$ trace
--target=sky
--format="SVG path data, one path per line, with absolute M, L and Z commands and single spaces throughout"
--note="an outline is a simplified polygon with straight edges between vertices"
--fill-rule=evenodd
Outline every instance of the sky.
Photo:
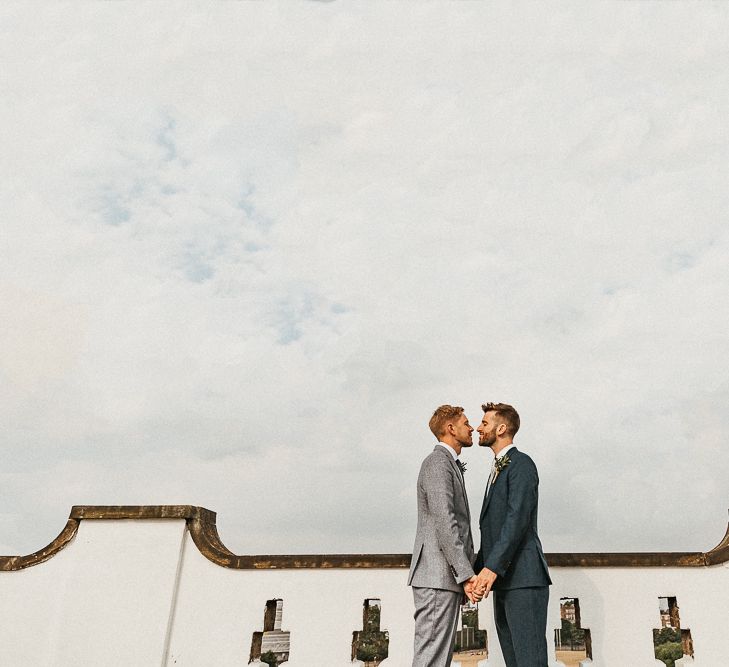
M 221 539 L 235 553 L 406 553 L 412 549 L 416 519 L 415 486 L 420 463 L 436 443 L 426 424 L 438 404 L 461 404 L 475 427 L 484 401 L 511 402 L 522 416 L 517 445 L 532 456 L 540 471 L 540 532 L 545 551 L 705 551 L 717 544 L 726 530 L 729 505 L 729 227 L 729 7 L 725 3 L 641 2 L 479 3 L 301 2 L 286 3 L 106 3 L 2 4 L 0 17 L 0 554 L 25 554 L 42 548 L 62 530 L 72 504 L 193 504 L 215 510 Z M 479 508 L 492 455 L 478 446 L 464 453 L 471 507 Z

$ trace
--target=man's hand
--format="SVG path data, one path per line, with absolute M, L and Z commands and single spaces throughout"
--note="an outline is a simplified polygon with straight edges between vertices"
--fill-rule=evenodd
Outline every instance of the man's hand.
M 498 575 L 494 572 L 487 568 L 483 568 L 479 574 L 477 575 L 475 583 L 473 585 L 473 591 L 480 596 L 478 599 L 487 598 Z
M 482 599 L 482 595 L 478 594 L 475 587 L 478 578 L 474 575 L 468 580 L 463 584 L 464 590 L 466 596 L 471 602 L 475 604 Z

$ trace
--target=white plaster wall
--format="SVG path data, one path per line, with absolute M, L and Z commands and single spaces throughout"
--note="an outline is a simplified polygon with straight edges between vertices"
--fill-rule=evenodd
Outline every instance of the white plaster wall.
M 247 665 L 253 631 L 262 631 L 265 602 L 276 597 L 284 600 L 282 628 L 291 632 L 291 657 L 287 667 L 343 667 L 350 664 L 352 632 L 361 629 L 363 601 L 368 597 L 382 600 L 381 628 L 390 632 L 390 656 L 382 667 L 409 667 L 412 659 L 413 605 L 404 570 L 231 570 L 213 564 L 200 554 L 186 530 L 184 520 L 147 520 L 83 520 L 74 542 L 44 564 L 16 572 L 0 572 L 0 663 L 3 667 L 150 666 L 220 667 Z M 652 629 L 660 626 L 658 597 L 677 597 L 682 627 L 691 629 L 696 655 L 693 667 L 724 667 L 729 664 L 729 565 L 708 568 L 583 569 L 553 568 L 547 637 L 553 651 L 553 630 L 560 625 L 559 598 L 579 597 L 583 627 L 591 629 L 595 667 L 654 667 Z M 480 606 L 480 622 L 489 634 L 490 657 L 480 667 L 503 667 L 490 600 Z
M 276 597 L 284 600 L 282 629 L 292 631 L 289 667 L 336 666 L 348 665 L 353 631 L 361 628 L 363 600 L 374 597 L 382 600 L 381 628 L 390 632 L 390 656 L 382 667 L 409 667 L 412 661 L 413 605 L 404 570 L 290 570 L 244 571 L 226 570 L 206 561 L 188 538 L 168 664 L 202 667 L 212 654 L 220 665 L 239 665 L 247 663 L 253 631 L 262 630 L 265 602 Z M 691 629 L 696 651 L 695 666 L 717 667 L 729 664 L 729 566 L 709 568 L 649 568 L 599 569 L 553 568 L 547 633 L 551 664 L 557 665 L 553 650 L 553 631 L 560 626 L 559 600 L 563 597 L 579 597 L 583 627 L 591 629 L 593 644 L 593 664 L 597 667 L 655 667 L 651 630 L 660 626 L 658 597 L 677 596 L 682 626 Z M 480 623 L 489 635 L 490 658 L 481 665 L 503 667 L 490 600 L 480 605 Z
M 652 568 L 598 569 L 552 568 L 551 572 L 554 585 L 551 591 L 550 628 L 559 627 L 558 598 L 563 597 L 577 597 L 580 601 L 582 626 L 591 630 L 593 646 L 593 665 L 605 667 L 655 667 L 652 639 L 652 628 L 660 628 L 658 597 L 677 597 L 682 628 L 690 628 L 694 644 L 696 666 L 723 667 L 729 664 L 729 566 L 725 564 L 710 568 Z
M 68 574 L 73 566 L 74 555 L 68 547 L 44 564 L 15 572 L 0 572 L 0 610 L 2 621 L 0 625 L 0 666 L 52 665 L 52 647 L 57 644 L 61 625 L 63 603 L 68 596 Z
M 239 571 L 222 568 L 205 559 L 189 538 L 186 544 L 168 665 L 189 667 L 213 664 L 221 667 L 247 665 L 253 632 L 263 630 L 263 620 L 266 601 L 275 598 L 283 599 L 282 631 L 291 631 L 291 656 L 287 667 L 314 667 L 320 665 L 343 667 L 350 664 L 352 632 L 362 629 L 363 602 L 367 598 L 380 598 L 382 602 L 381 627 L 388 631 L 392 623 L 398 630 L 390 638 L 390 657 L 385 665 L 405 665 L 411 652 L 412 632 L 412 597 L 406 585 L 407 570 L 395 570 L 273 570 Z M 210 663 L 210 656 L 215 656 L 215 663 Z
M 0 641 L 0 664 L 4 667 L 123 667 L 143 667 L 162 664 L 182 542 L 185 532 L 185 520 L 122 521 L 100 520 L 83 520 L 75 538 L 65 549 L 45 563 L 17 572 L 0 572 L 0 607 L 3 619 Z

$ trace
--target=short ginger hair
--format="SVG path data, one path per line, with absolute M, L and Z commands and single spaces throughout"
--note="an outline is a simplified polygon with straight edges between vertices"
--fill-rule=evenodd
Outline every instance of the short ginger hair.
M 455 420 L 464 412 L 464 408 L 459 406 L 453 406 L 446 404 L 438 407 L 434 412 L 429 422 L 429 427 L 433 434 L 438 438 L 445 434 L 446 424 Z
M 513 406 L 503 403 L 496 403 L 491 402 L 482 404 L 483 413 L 493 411 L 507 427 L 507 431 L 513 439 L 519 429 L 520 425 L 520 418 L 518 413 Z

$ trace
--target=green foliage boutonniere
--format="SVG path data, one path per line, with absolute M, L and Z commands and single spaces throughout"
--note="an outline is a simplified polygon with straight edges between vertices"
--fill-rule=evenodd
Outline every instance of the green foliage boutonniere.
M 498 476 L 503 470 L 507 468 L 511 461 L 507 453 L 502 458 L 496 458 L 495 463 L 495 476 Z

